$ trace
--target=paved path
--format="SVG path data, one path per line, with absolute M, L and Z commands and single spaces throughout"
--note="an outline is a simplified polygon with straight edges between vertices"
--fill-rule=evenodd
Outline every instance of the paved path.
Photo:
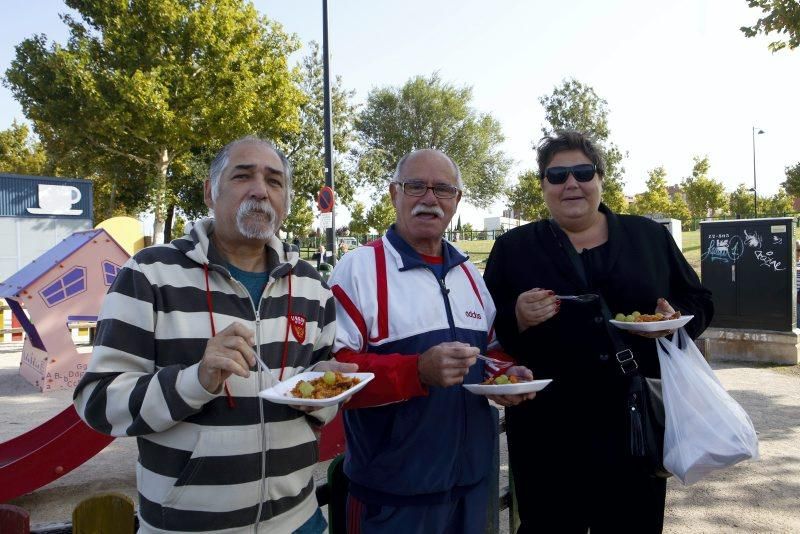
M 690 487 L 684 487 L 672 478 L 669 483 L 665 533 L 669 534 L 734 532 L 751 533 L 800 533 L 800 373 L 788 374 L 767 368 L 748 367 L 743 364 L 719 363 L 714 365 L 723 384 L 748 412 L 759 432 L 762 458 L 760 462 L 749 462 L 724 471 Z M 87 463 L 44 488 L 11 502 L 30 511 L 32 524 L 69 520 L 74 505 L 85 497 L 101 491 L 120 491 L 136 498 L 134 467 L 137 453 L 134 439 L 119 439 Z M 16 436 L 53 416 L 71 401 L 70 391 L 41 395 L 17 374 L 19 363 L 19 347 L 0 346 L 0 442 Z M 501 464 L 507 464 L 504 449 L 501 455 Z M 508 532 L 507 521 L 503 518 L 504 531 Z M 501 474 L 508 469 L 501 465 Z

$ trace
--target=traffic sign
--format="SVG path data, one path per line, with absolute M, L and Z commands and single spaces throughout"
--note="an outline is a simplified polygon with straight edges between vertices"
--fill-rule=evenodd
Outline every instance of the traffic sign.
M 328 213 L 332 212 L 334 205 L 334 193 L 331 187 L 325 186 L 320 189 L 317 200 L 317 204 L 319 209 L 321 213 Z

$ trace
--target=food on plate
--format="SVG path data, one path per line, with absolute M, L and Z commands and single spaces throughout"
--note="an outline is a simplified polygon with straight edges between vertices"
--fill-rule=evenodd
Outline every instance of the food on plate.
M 677 319 L 681 317 L 680 311 L 677 311 L 672 314 L 663 314 L 659 312 L 652 314 L 642 314 L 637 311 L 635 311 L 628 315 L 621 313 L 616 313 L 615 320 L 622 322 L 653 322 L 671 320 Z
M 300 380 L 288 394 L 288 396 L 307 399 L 325 399 L 334 397 L 346 391 L 360 382 L 360 379 L 355 377 L 348 377 L 338 372 L 327 371 L 323 376 L 309 381 Z
M 498 385 L 515 384 L 526 381 L 514 375 L 499 375 L 499 376 L 488 378 L 481 385 Z

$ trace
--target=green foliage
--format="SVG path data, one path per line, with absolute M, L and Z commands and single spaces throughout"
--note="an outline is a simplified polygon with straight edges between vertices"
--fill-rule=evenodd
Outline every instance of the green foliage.
M 782 216 L 793 212 L 793 197 L 788 194 L 784 189 L 779 189 L 779 191 L 773 196 L 763 199 L 759 199 L 759 216 L 765 216 L 769 215 L 776 216 Z
M 671 199 L 668 213 L 666 214 L 671 218 L 682 221 L 682 229 L 687 230 L 691 227 L 691 214 L 685 201 L 682 194 L 679 193 L 674 195 Z
M 769 49 L 773 52 L 786 48 L 791 49 L 797 48 L 800 44 L 800 4 L 795 0 L 747 0 L 748 7 L 759 8 L 763 12 L 764 16 L 758 19 L 754 25 L 739 28 L 748 37 L 754 37 L 760 33 L 766 35 L 774 33 L 780 35 L 783 40 L 775 41 L 769 44 Z
M 731 216 L 746 217 L 751 217 L 754 213 L 754 198 L 753 194 L 746 185 L 740 183 L 735 191 L 730 194 L 729 199 L 729 208 Z
M 47 161 L 47 155 L 41 144 L 32 138 L 30 130 L 27 125 L 18 123 L 16 119 L 8 129 L 0 131 L 0 172 L 31 175 L 42 175 L 46 173 Z
M 631 213 L 643 215 L 654 215 L 669 216 L 671 202 L 667 188 L 666 171 L 662 165 L 653 169 L 648 172 L 649 176 L 647 182 L 646 192 L 639 195 L 636 200 L 629 208 Z
M 368 96 L 365 108 L 359 116 L 356 125 L 362 147 L 359 152 L 360 159 L 357 170 L 360 180 L 382 191 L 398 160 L 413 149 L 436 148 L 448 154 L 460 167 L 465 188 L 464 199 L 477 207 L 486 208 L 504 191 L 506 174 L 511 162 L 498 147 L 504 139 L 499 122 L 488 114 L 480 114 L 471 108 L 472 89 L 468 87 L 459 88 L 444 82 L 435 74 L 428 78 L 420 76 L 411 79 L 401 87 L 385 87 L 372 90 Z
M 517 177 L 517 184 L 508 190 L 507 194 L 509 201 L 509 206 L 516 211 L 522 214 L 523 220 L 533 221 L 544 218 L 549 218 L 549 211 L 544 201 L 541 183 L 537 172 L 529 170 L 524 172 Z
M 173 239 L 183 236 L 185 232 L 185 227 L 186 221 L 179 215 L 175 215 L 173 223 L 171 230 L 171 235 Z
M 252 5 L 241 0 L 114 2 L 102 0 L 66 0 L 66 4 L 80 14 L 62 16 L 71 34 L 66 44 L 48 45 L 45 35 L 37 35 L 20 43 L 4 82 L 22 106 L 50 155 L 61 163 L 84 170 L 83 175 L 99 174 L 108 179 L 135 181 L 134 187 L 156 214 L 156 242 L 161 241 L 166 210 L 171 203 L 167 186 L 168 176 L 186 176 L 191 152 L 207 147 L 216 148 L 232 139 L 255 131 L 274 139 L 298 128 L 297 110 L 304 98 L 295 85 L 297 74 L 287 67 L 287 56 L 298 48 L 295 39 L 286 35 L 280 26 L 260 16 Z
M 785 169 L 786 177 L 786 181 L 782 183 L 783 187 L 790 196 L 795 197 L 800 197 L 800 162 L 799 162 L 793 166 L 787 166 Z
M 388 192 L 382 196 L 378 202 L 374 203 L 367 213 L 366 218 L 367 225 L 375 230 L 379 234 L 383 234 L 395 220 L 395 210 Z
M 295 236 L 306 235 L 311 229 L 314 218 L 313 212 L 308 202 L 304 203 L 296 201 L 292 203 L 292 211 L 284 221 L 282 225 L 283 230 Z
M 351 233 L 355 235 L 369 234 L 369 225 L 366 219 L 366 210 L 365 205 L 361 202 L 355 201 L 351 209 L 351 219 L 349 227 Z
M 475 231 L 471 223 L 467 222 L 462 225 L 461 230 L 465 235 L 471 235 L 471 233 Z
M 560 129 L 574 129 L 588 134 L 597 142 L 603 153 L 606 165 L 606 175 L 603 181 L 603 202 L 615 212 L 622 213 L 627 209 L 623 190 L 624 184 L 622 178 L 624 174 L 623 160 L 625 156 L 622 152 L 610 139 L 610 131 L 608 125 L 608 103 L 598 95 L 591 86 L 574 79 L 566 79 L 548 95 L 540 97 L 539 102 L 543 105 L 548 126 L 542 128 L 542 133 L 546 136 Z
M 319 45 L 311 41 L 309 53 L 302 62 L 300 87 L 306 99 L 299 109 L 300 128 L 284 136 L 280 142 L 294 168 L 294 197 L 292 211 L 283 226 L 298 228 L 298 235 L 306 235 L 314 218 L 307 217 L 320 189 L 325 183 L 324 110 L 323 92 L 324 88 L 323 60 Z M 357 109 L 352 102 L 354 92 L 343 89 L 341 79 L 337 78 L 331 86 L 334 160 L 334 182 L 337 205 L 349 205 L 352 201 L 354 189 L 351 164 L 346 157 L 354 140 L 353 127 Z M 308 228 L 300 229 L 301 222 L 308 222 Z
M 707 177 L 710 167 L 708 157 L 695 156 L 692 176 L 684 179 L 681 185 L 686 197 L 686 202 L 692 218 L 698 219 L 706 217 L 715 210 L 726 208 L 728 204 L 723 184 L 719 181 Z

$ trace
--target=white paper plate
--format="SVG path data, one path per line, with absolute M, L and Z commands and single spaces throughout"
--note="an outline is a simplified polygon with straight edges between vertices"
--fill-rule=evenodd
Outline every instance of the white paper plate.
M 479 395 L 510 395 L 527 393 L 540 391 L 546 387 L 553 379 L 542 379 L 516 383 L 516 384 L 487 385 L 479 384 L 463 384 L 463 387 L 472 393 Z
M 289 405 L 302 406 L 323 407 L 335 405 L 345 400 L 364 387 L 374 378 L 374 373 L 342 373 L 344 376 L 360 378 L 360 382 L 344 392 L 334 397 L 323 399 L 304 399 L 291 396 L 290 392 L 300 380 L 309 381 L 323 376 L 325 372 L 304 372 L 291 377 L 259 393 L 260 397 L 273 403 Z
M 688 323 L 693 317 L 693 315 L 684 315 L 677 319 L 661 321 L 647 322 L 626 322 L 614 320 L 610 320 L 609 322 L 620 329 L 631 331 L 646 332 L 654 332 L 668 330 L 674 330 L 682 327 Z

